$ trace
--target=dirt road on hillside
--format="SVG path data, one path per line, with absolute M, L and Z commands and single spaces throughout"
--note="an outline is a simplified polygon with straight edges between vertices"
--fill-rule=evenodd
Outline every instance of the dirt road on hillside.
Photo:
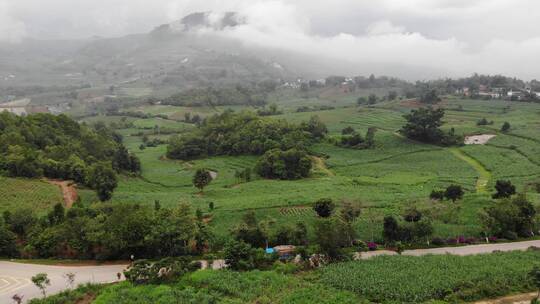
M 71 181 L 53 180 L 47 180 L 49 183 L 57 186 L 60 187 L 60 188 L 62 192 L 65 205 L 66 208 L 71 208 L 73 204 L 73 203 L 77 201 L 78 195 L 75 187 L 73 182 Z

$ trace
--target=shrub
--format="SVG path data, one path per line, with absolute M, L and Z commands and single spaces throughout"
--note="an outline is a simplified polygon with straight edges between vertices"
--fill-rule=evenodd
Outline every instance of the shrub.
M 430 199 L 435 200 L 439 200 L 439 201 L 444 199 L 444 190 L 432 190 L 432 192 L 430 194 Z
M 363 241 L 359 240 L 355 242 L 356 250 L 359 252 L 365 252 L 369 250 L 369 248 L 367 244 Z
M 432 239 L 431 243 L 436 246 L 441 246 L 446 244 L 446 241 L 444 239 L 437 237 Z
M 315 202 L 313 209 L 320 217 L 326 218 L 331 216 L 333 211 L 335 207 L 335 205 L 332 200 L 333 199 L 327 198 L 322 198 Z
M 511 127 L 510 123 L 506 122 L 505 121 L 501 128 L 501 131 L 505 133 L 509 131 Z

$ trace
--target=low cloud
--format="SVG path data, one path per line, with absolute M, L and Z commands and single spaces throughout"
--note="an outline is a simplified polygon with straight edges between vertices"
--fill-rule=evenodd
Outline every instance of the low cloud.
M 337 0 L 327 1 L 297 0 L 293 1 L 277 0 L 152 0 L 79 0 L 75 6 L 71 0 L 47 0 L 45 7 L 42 0 L 0 0 L 0 41 L 16 42 L 25 37 L 42 38 L 84 38 L 96 35 L 109 37 L 141 32 L 147 32 L 157 25 L 177 20 L 190 13 L 198 11 L 212 11 L 218 13 L 237 11 L 247 19 L 247 24 L 212 33 L 236 39 L 245 44 L 289 50 L 348 62 L 359 68 L 376 64 L 409 66 L 430 71 L 426 77 L 463 76 L 476 72 L 483 73 L 499 73 L 526 78 L 539 78 L 540 62 L 537 58 L 540 50 L 540 2 L 533 0 L 384 0 L 375 2 L 368 0 Z M 413 78 L 424 77 L 405 73 L 404 77 Z
M 19 42 L 27 35 L 26 28 L 24 23 L 11 17 L 9 13 L 7 2 L 3 1 L 0 1 L 0 42 L 4 42 L 15 43 Z

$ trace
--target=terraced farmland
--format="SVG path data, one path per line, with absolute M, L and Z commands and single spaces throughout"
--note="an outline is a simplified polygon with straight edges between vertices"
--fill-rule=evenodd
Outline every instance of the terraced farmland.
M 63 202 L 63 197 L 59 188 L 44 181 L 37 180 L 19 179 L 0 177 L 0 212 L 8 210 L 13 210 L 20 208 L 27 207 L 37 211 L 41 210 L 45 210 L 53 206 L 54 204 Z
M 311 150 L 328 158 L 317 158 L 312 177 L 296 181 L 263 180 L 254 175 L 252 182 L 242 183 L 234 177 L 235 171 L 254 167 L 257 156 L 223 156 L 184 162 L 163 159 L 166 150 L 166 145 L 140 150 L 141 137 L 131 136 L 137 129 L 123 130 L 126 145 L 142 160 L 142 178 L 123 178 L 113 198 L 114 203 L 153 204 L 157 199 L 164 206 L 173 206 L 182 201 L 190 201 L 196 209 L 208 210 L 209 201 L 215 204 L 212 224 L 218 234 L 226 234 L 228 228 L 236 224 L 246 210 L 255 210 L 260 217 L 286 223 L 297 219 L 310 220 L 309 209 L 312 202 L 323 197 L 333 198 L 338 203 L 342 200 L 360 201 L 364 208 L 364 213 L 355 225 L 362 238 L 378 237 L 380 231 L 371 228 L 387 214 L 398 214 L 413 204 L 434 213 L 435 235 L 448 236 L 479 234 L 480 224 L 477 214 L 490 202 L 490 194 L 497 179 L 511 179 L 521 192 L 529 184 L 540 179 L 540 138 L 534 130 L 540 126 L 540 105 L 495 101 L 448 100 L 443 105 L 448 109 L 444 129 L 455 128 L 457 133 L 472 134 L 497 134 L 485 145 L 475 145 L 456 148 L 446 148 L 410 141 L 396 132 L 404 123 L 403 114 L 410 111 L 410 105 L 404 102 L 385 102 L 372 107 L 354 107 L 346 102 L 332 110 L 303 113 L 288 111 L 276 117 L 295 122 L 304 121 L 317 114 L 328 127 L 331 136 L 339 135 L 343 127 L 350 126 L 363 134 L 370 127 L 377 128 L 375 148 L 366 150 L 346 149 L 324 142 L 314 145 Z M 433 189 L 442 189 L 450 184 L 460 184 L 466 189 L 466 195 L 459 207 L 433 205 L 427 198 Z M 193 172 L 201 166 L 217 172 L 218 176 L 205 190 L 202 196 L 192 185 Z M 190 108 L 166 106 L 152 106 L 141 109 L 153 114 L 193 113 L 210 114 L 224 109 Z M 513 126 L 509 133 L 499 133 L 500 124 L 508 120 Z M 135 121 L 138 127 L 153 126 L 156 122 L 152 119 Z M 489 126 L 477 126 L 476 122 L 484 117 L 495 122 Z M 165 121 L 168 127 L 182 129 L 184 124 Z M 296 109 L 294 104 L 280 104 L 285 108 Z M 538 202 L 539 196 L 529 192 L 529 197 Z

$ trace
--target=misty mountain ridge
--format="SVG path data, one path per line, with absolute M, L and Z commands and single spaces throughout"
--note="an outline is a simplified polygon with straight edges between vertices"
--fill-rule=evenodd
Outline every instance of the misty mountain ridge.
M 259 81 L 269 79 L 285 81 L 293 81 L 298 78 L 317 79 L 333 74 L 354 75 L 384 74 L 402 77 L 406 73 L 431 73 L 431 71 L 418 67 L 376 64 L 360 66 L 347 61 L 347 55 L 343 59 L 325 58 L 283 49 L 275 49 L 246 44 L 241 41 L 221 35 L 221 31 L 246 24 L 247 20 L 236 12 L 217 13 L 211 12 L 198 12 L 187 15 L 180 20 L 159 26 L 148 33 L 137 34 L 114 38 L 105 38 L 95 37 L 85 40 L 63 40 L 51 41 L 27 40 L 19 44 L 0 44 L 0 82 L 0 87 L 38 86 L 89 85 L 93 87 L 126 86 L 151 88 L 155 92 L 171 92 L 179 89 L 211 85 L 226 85 Z

